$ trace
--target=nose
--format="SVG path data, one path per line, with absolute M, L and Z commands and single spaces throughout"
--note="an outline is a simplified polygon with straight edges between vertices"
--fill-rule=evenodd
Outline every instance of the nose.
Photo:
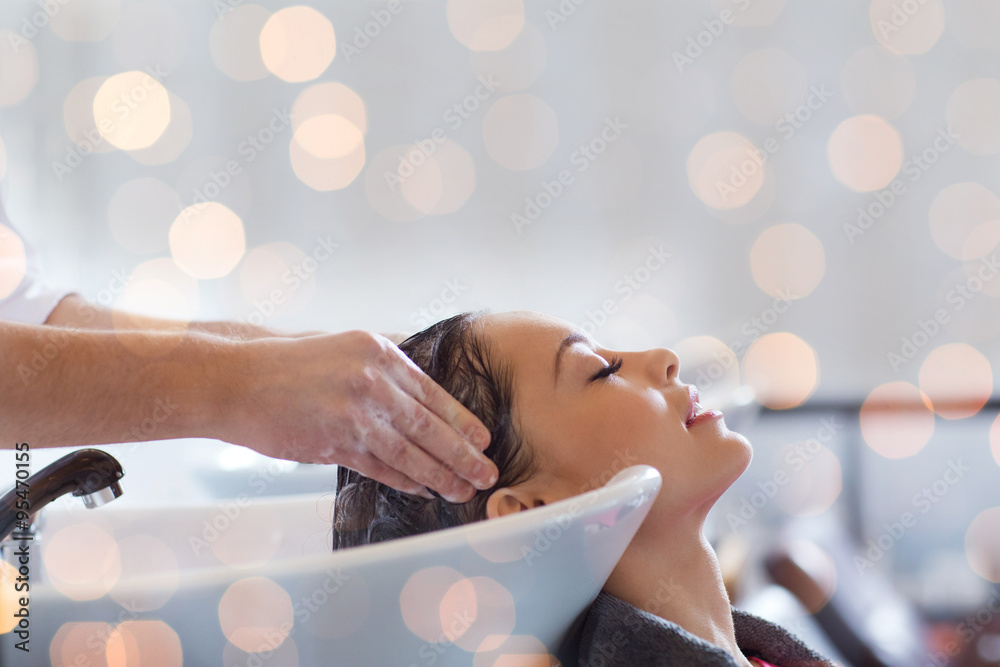
M 656 348 L 648 351 L 648 369 L 651 379 L 658 384 L 672 384 L 678 382 L 678 378 L 680 366 L 680 362 L 679 358 L 675 352 L 667 348 Z

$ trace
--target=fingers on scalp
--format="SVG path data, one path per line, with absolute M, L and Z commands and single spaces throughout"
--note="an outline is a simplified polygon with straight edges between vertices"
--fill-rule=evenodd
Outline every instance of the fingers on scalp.
M 479 428 L 484 428 L 479 420 L 464 405 L 445 390 L 415 365 L 411 364 L 403 373 L 401 377 L 395 376 L 400 386 L 424 406 L 468 440 L 471 440 L 471 434 Z
M 392 416 L 392 424 L 418 446 L 429 453 L 432 457 L 445 462 L 455 470 L 457 474 L 467 478 L 475 476 L 485 462 L 482 454 L 470 443 L 459 435 L 430 409 L 406 395 L 399 389 L 390 386 L 390 391 L 399 392 L 398 403 L 402 406 L 402 410 Z
M 424 486 L 398 470 L 395 469 L 369 453 L 359 463 L 356 469 L 363 475 L 403 492 L 418 495 L 426 495 Z
M 391 428 L 380 429 L 371 446 L 371 453 L 391 467 L 400 470 L 418 482 L 445 495 L 453 496 L 456 491 L 462 491 L 467 485 L 456 473 L 434 458 L 404 435 Z

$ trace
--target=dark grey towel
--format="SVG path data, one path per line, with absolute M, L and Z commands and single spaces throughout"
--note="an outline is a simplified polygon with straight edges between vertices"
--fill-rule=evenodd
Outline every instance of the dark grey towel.
M 579 666 L 584 667 L 738 667 L 735 659 L 726 651 L 688 632 L 676 624 L 644 611 L 602 591 L 589 610 L 583 624 L 578 651 Z M 733 617 L 737 643 L 746 656 L 759 658 L 780 667 L 833 667 L 832 663 L 814 652 L 780 626 L 755 616 L 733 609 Z

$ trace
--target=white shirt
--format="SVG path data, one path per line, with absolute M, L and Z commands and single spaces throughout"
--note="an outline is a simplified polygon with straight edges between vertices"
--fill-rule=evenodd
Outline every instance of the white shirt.
M 37 253 L 27 244 L 8 219 L 4 206 L 4 194 L 6 182 L 0 182 L 0 295 L 4 295 L 0 300 L 0 320 L 36 324 L 43 324 L 60 300 L 71 292 L 67 290 L 53 288 L 45 284 L 44 276 Z M 18 239 L 23 243 L 23 260 Z M 10 288 L 20 278 L 11 292 Z

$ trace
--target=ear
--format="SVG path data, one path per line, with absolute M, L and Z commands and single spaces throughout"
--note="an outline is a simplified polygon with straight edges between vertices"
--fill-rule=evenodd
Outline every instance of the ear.
M 487 500 L 486 513 L 488 519 L 497 518 L 543 505 L 545 502 L 523 487 L 504 487 L 493 492 Z

